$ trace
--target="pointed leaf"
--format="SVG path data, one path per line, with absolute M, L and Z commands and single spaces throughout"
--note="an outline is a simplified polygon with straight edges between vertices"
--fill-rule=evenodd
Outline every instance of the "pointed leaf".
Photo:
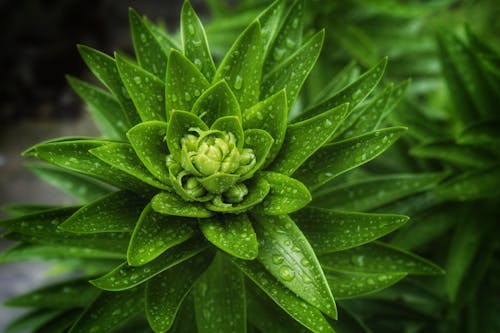
M 27 307 L 53 309 L 64 309 L 76 307 L 85 307 L 95 299 L 100 292 L 100 290 L 90 285 L 86 280 L 78 279 L 50 285 L 42 287 L 32 291 L 10 298 L 4 303 L 6 306 L 19 307 Z
M 146 313 L 148 321 L 152 329 L 156 332 L 165 332 L 170 329 L 185 298 L 199 277 L 208 266 L 210 262 L 211 255 L 205 251 L 205 252 L 190 259 L 162 273 L 156 277 L 148 281 L 146 289 Z
M 86 333 L 90 332 L 101 333 L 105 333 L 110 331 L 117 327 L 122 325 L 128 320 L 132 318 L 143 310 L 144 306 L 144 288 L 135 288 L 120 293 L 112 292 L 103 292 L 85 311 L 75 324 L 70 328 L 69 333 Z
M 48 164 L 36 163 L 29 163 L 24 165 L 40 178 L 49 184 L 77 198 L 80 202 L 85 203 L 93 201 L 102 196 L 109 194 L 112 191 L 110 187 L 92 178 L 54 166 Z
M 318 257 L 321 263 L 322 267 L 326 270 L 332 269 L 336 271 L 341 271 L 367 273 L 404 273 L 420 275 L 435 275 L 444 274 L 443 270 L 434 264 L 416 255 L 380 242 L 373 242 L 365 245 L 343 251 L 326 254 Z
M 140 15 L 133 9 L 129 7 L 129 21 L 134 49 L 139 65 L 157 77 L 162 81 L 165 77 L 167 62 L 167 54 L 161 46 L 155 36 L 144 22 Z
M 407 130 L 403 127 L 394 127 L 392 128 L 387 128 L 368 133 L 354 138 L 329 144 L 322 147 L 301 166 L 292 176 L 301 181 L 311 190 L 315 189 L 339 175 L 371 160 L 383 152 Z
M 200 228 L 207 240 L 222 250 L 238 258 L 249 260 L 257 258 L 258 246 L 256 235 L 251 223 L 246 214 L 226 214 L 215 218 L 201 219 L 199 220 Z
M 143 208 L 147 203 L 147 199 L 138 196 L 126 191 L 118 191 L 101 198 L 81 208 L 59 226 L 59 228 L 65 231 L 77 233 L 91 233 L 114 232 L 132 232 Z
M 259 22 L 255 21 L 242 33 L 234 43 L 223 59 L 216 72 L 213 81 L 216 82 L 223 79 L 227 82 L 233 91 L 238 101 L 243 112 L 248 108 L 258 102 L 259 96 L 259 88 L 263 61 L 262 42 Z
M 138 220 L 131 238 L 127 253 L 127 261 L 130 266 L 141 266 L 151 261 L 159 256 L 166 250 L 176 245 L 181 243 L 194 236 L 194 231 L 190 224 L 192 223 L 191 219 L 160 214 L 153 211 L 151 205 L 147 205 L 142 212 Z
M 343 103 L 349 103 L 350 111 L 367 97 L 380 81 L 384 73 L 387 62 L 387 58 L 385 58 L 376 65 L 362 75 L 355 81 L 332 97 L 325 100 L 307 110 L 292 121 L 296 122 L 305 120 Z
M 81 56 L 96 77 L 109 89 L 120 104 L 127 120 L 126 124 L 130 127 L 140 122 L 140 118 L 127 90 L 124 85 L 118 71 L 115 60 L 111 57 L 95 49 L 82 45 L 78 45 L 78 50 Z
M 120 265 L 105 275 L 90 281 L 95 286 L 101 289 L 112 291 L 120 291 L 132 288 L 143 283 L 172 267 L 194 256 L 207 248 L 207 243 L 199 239 L 193 239 L 169 249 L 152 261 L 144 265 L 136 267 L 130 266 L 125 262 Z
M 336 299 L 346 299 L 359 297 L 379 291 L 388 287 L 403 279 L 406 275 L 406 273 L 365 273 L 343 272 L 331 270 L 325 270 L 325 274 L 328 282 Z
M 324 36 L 324 30 L 321 30 L 310 38 L 300 49 L 285 61 L 263 77 L 263 80 L 260 88 L 261 98 L 265 98 L 270 96 L 276 92 L 282 89 L 286 90 L 288 105 L 289 109 L 293 106 L 302 86 L 317 60 L 322 47 Z
M 131 125 L 123 111 L 121 106 L 115 98 L 101 89 L 71 76 L 65 76 L 68 82 L 76 93 L 83 99 L 87 106 L 101 132 L 105 137 L 110 139 L 125 140 L 125 133 Z
M 158 121 L 152 121 L 148 122 L 144 122 L 135 126 L 127 132 L 128 139 L 140 160 L 147 170 L 164 184 L 170 184 L 170 179 L 166 163 L 166 159 L 169 152 L 166 141 L 166 136 L 168 125 L 167 123 Z
M 41 327 L 58 316 L 61 311 L 59 310 L 54 310 L 38 309 L 29 312 L 17 318 L 13 321 L 8 324 L 5 328 L 4 333 L 8 333 L 29 331 L 33 331 Z
M 219 118 L 212 124 L 211 129 L 216 130 L 228 132 L 232 133 L 235 136 L 238 149 L 242 149 L 244 144 L 244 134 L 243 129 L 241 123 L 240 117 L 234 116 L 225 116 Z
M 190 202 L 185 201 L 179 197 L 175 194 L 167 192 L 161 192 L 153 197 L 151 202 L 153 210 L 159 213 L 168 215 L 188 217 L 206 218 L 211 216 L 214 214 L 212 212 L 204 208 L 201 204 Z
M 201 22 L 191 5 L 189 1 L 185 1 L 181 13 L 181 33 L 184 55 L 194 63 L 209 82 L 213 78 L 215 71 L 215 65 L 212 58 L 211 52 L 210 52 L 205 31 Z
M 373 177 L 352 182 L 336 187 L 329 187 L 319 191 L 313 201 L 314 206 L 328 208 L 333 207 L 337 209 L 359 211 L 368 211 L 417 193 L 433 188 L 435 186 L 446 177 L 447 173 L 438 173 L 406 174 L 401 174 Z
M 226 116 L 235 116 L 241 119 L 241 114 L 239 104 L 234 94 L 226 82 L 227 81 L 221 80 L 209 88 L 197 99 L 192 108 L 192 112 L 202 118 L 206 124 L 210 126 L 219 118 Z
M 197 326 L 200 333 L 224 332 L 246 332 L 246 311 L 245 292 L 243 274 L 223 256 L 217 255 L 210 266 L 201 277 L 194 289 L 194 301 Z
M 195 65 L 181 53 L 173 49 L 170 53 L 165 86 L 167 118 L 169 118 L 171 114 L 174 110 L 178 110 L 191 111 L 193 105 L 199 96 L 209 87 L 209 83 Z
M 261 178 L 256 179 L 258 180 L 252 180 L 244 184 L 248 187 L 248 192 L 247 196 L 243 200 L 243 201 L 237 204 L 228 204 L 218 205 L 214 203 L 210 202 L 205 203 L 205 206 L 211 211 L 225 213 L 232 213 L 237 214 L 246 211 L 260 203 L 261 203 L 268 194 L 270 190 L 270 186 L 268 182 Z
M 270 134 L 263 130 L 259 129 L 249 129 L 244 132 L 245 142 L 245 148 L 249 148 L 252 149 L 256 159 L 256 163 L 253 169 L 243 175 L 240 179 L 245 180 L 251 178 L 255 172 L 262 168 L 271 149 L 274 141 Z
M 90 153 L 111 166 L 116 168 L 150 185 L 163 190 L 168 190 L 170 187 L 159 181 L 152 175 L 149 172 L 140 161 L 131 145 L 124 143 L 112 143 L 88 150 Z
M 343 250 L 364 244 L 370 242 L 387 234 L 395 230 L 408 221 L 409 218 L 403 215 L 381 214 L 368 214 L 352 212 L 337 211 L 319 208 L 307 207 L 293 214 L 293 218 L 297 225 L 308 239 L 316 254 L 321 254 Z
M 285 175 L 273 172 L 264 172 L 260 175 L 271 185 L 270 192 L 263 201 L 262 210 L 266 215 L 283 215 L 291 213 L 305 207 L 311 200 L 311 195 L 306 187 L 300 182 Z
M 270 134 L 274 140 L 273 145 L 266 159 L 266 164 L 272 162 L 280 150 L 284 141 L 287 127 L 288 109 L 285 90 L 282 90 L 277 93 L 251 107 L 243 114 L 242 121 L 244 129 L 260 129 L 264 130 Z
M 66 169 L 90 176 L 121 188 L 143 193 L 149 191 L 150 187 L 137 179 L 120 170 L 106 164 L 89 152 L 90 149 L 99 147 L 107 143 L 106 141 L 90 140 L 68 140 L 70 141 L 43 143 L 35 146 L 25 153 L 25 156 L 33 156 Z
M 274 39 L 280 24 L 281 18 L 284 11 L 285 3 L 279 0 L 275 1 L 260 14 L 257 19 L 260 23 L 261 29 L 261 34 L 262 42 L 263 46 L 267 53 L 271 43 Z
M 305 121 L 293 124 L 288 126 L 284 143 L 282 148 L 269 169 L 273 171 L 289 175 L 293 174 L 303 163 L 329 140 L 341 122 L 344 120 L 349 108 L 348 103 L 340 106 Z
M 265 266 L 267 270 L 289 289 L 305 300 L 333 318 L 336 318 L 336 308 L 334 300 L 321 268 L 314 252 L 310 244 L 291 218 L 286 215 L 275 216 L 255 215 L 255 226 L 259 242 L 259 251 L 258 260 Z M 304 289 L 304 285 L 309 286 Z
M 165 90 L 163 81 L 140 67 L 129 60 L 124 56 L 119 54 L 115 54 L 116 62 L 121 78 L 131 98 L 142 121 L 159 120 L 164 121 L 166 117 L 164 102 Z
M 81 313 L 81 309 L 71 309 L 73 310 L 64 311 L 58 316 L 46 323 L 35 331 L 35 333 L 63 333 L 67 332 L 70 326 L 80 317 Z
M 474 124 L 464 129 L 458 136 L 457 141 L 459 144 L 470 145 L 477 145 L 479 144 L 497 148 L 500 146 L 500 133 L 497 131 L 500 126 L 500 121 L 486 121 Z
M 177 161 L 181 161 L 181 139 L 190 132 L 190 129 L 194 128 L 198 128 L 202 130 L 208 130 L 207 125 L 198 117 L 192 113 L 184 111 L 174 111 L 171 115 L 170 120 L 168 124 L 167 137 L 166 137 L 168 148 L 173 157 Z
M 319 310 L 313 306 L 299 298 L 296 294 L 286 287 L 277 279 L 269 273 L 263 265 L 257 261 L 248 261 L 231 258 L 234 264 L 249 278 L 260 288 L 277 304 L 292 317 L 307 328 L 314 332 L 326 332 L 335 333 Z
M 268 55 L 265 60 L 263 72 L 268 73 L 282 61 L 286 59 L 290 56 L 301 46 L 302 42 L 304 7 L 304 0 L 295 0 L 287 14 L 271 46 L 268 51 Z

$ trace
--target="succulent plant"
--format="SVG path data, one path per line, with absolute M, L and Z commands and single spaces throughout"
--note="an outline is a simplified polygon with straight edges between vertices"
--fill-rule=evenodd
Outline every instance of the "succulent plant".
M 367 98 L 382 79 L 387 59 L 383 60 L 341 90 L 322 92 L 322 101 L 311 106 L 301 105 L 299 92 L 321 51 L 324 32 L 320 31 L 303 40 L 302 1 L 297 1 L 285 11 L 284 1 L 275 1 L 246 28 L 216 66 L 210 52 L 204 28 L 189 2 L 185 2 L 181 15 L 180 44 L 147 19 L 130 10 L 130 22 L 136 60 L 117 52 L 113 58 L 86 46 L 78 46 L 84 60 L 106 90 L 69 76 L 68 82 L 85 101 L 101 129 L 103 138 L 66 137 L 39 143 L 23 153 L 49 163 L 30 165 L 40 177 L 80 198 L 82 205 L 71 207 L 17 206 L 9 210 L 18 216 L 0 222 L 8 232 L 6 237 L 20 242 L 4 255 L 4 260 L 31 258 L 54 259 L 84 271 L 81 279 L 64 282 L 11 299 L 7 304 L 37 308 L 47 316 L 43 328 L 52 332 L 106 332 L 120 328 L 124 331 L 233 332 L 284 330 L 295 331 L 332 332 L 343 325 L 330 320 L 339 317 L 335 300 L 357 297 L 388 287 L 410 274 L 441 274 L 443 270 L 422 258 L 376 240 L 406 223 L 407 216 L 317 208 L 312 198 L 323 198 L 336 177 L 380 155 L 405 131 L 405 127 L 377 128 L 399 101 L 408 83 L 390 85 L 371 98 Z M 348 309 L 340 307 L 343 315 L 355 323 Z M 356 202 L 355 195 L 337 199 Z

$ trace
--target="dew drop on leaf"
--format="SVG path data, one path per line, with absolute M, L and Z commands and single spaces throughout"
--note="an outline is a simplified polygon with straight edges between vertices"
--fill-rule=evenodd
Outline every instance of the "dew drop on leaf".
M 243 80 L 241 76 L 239 75 L 237 75 L 234 82 L 234 88 L 237 90 L 241 89 L 242 87 Z
M 279 273 L 281 278 L 286 281 L 292 281 L 295 277 L 295 272 L 289 266 L 285 265 L 284 265 L 280 268 L 280 272 Z

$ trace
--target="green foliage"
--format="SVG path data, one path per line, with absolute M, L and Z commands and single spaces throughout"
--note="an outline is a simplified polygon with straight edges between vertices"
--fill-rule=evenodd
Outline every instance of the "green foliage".
M 402 126 L 387 127 L 385 120 L 400 101 L 409 82 L 379 88 L 388 60 L 384 57 L 359 76 L 352 66 L 341 72 L 325 90 L 317 90 L 312 98 L 303 88 L 312 72 L 324 43 L 325 31 L 305 32 L 305 1 L 277 1 L 250 22 L 224 54 L 213 58 L 203 25 L 187 0 L 181 12 L 180 43 L 131 9 L 129 13 L 135 60 L 116 52 L 113 58 L 85 46 L 78 47 L 84 60 L 106 89 L 98 88 L 73 78 L 67 78 L 76 92 L 83 98 L 100 125 L 103 138 L 61 138 L 38 144 L 23 154 L 48 162 L 33 169 L 44 179 L 81 199 L 77 206 L 68 208 L 18 207 L 17 213 L 30 212 L 0 222 L 8 237 L 20 243 L 1 257 L 6 261 L 31 258 L 67 261 L 72 257 L 85 271 L 76 288 L 85 296 L 77 301 L 61 294 L 50 303 L 32 303 L 34 296 L 60 292 L 60 285 L 12 299 L 9 304 L 45 309 L 56 303 L 58 312 L 39 312 L 45 330 L 77 332 L 143 331 L 206 332 L 235 332 L 280 330 L 277 318 L 284 318 L 284 326 L 296 331 L 335 332 L 345 312 L 345 326 L 364 330 L 362 323 L 335 299 L 352 299 L 384 289 L 409 275 L 441 275 L 440 267 L 406 250 L 376 241 L 407 223 L 406 215 L 354 212 L 374 210 L 434 188 L 447 174 L 443 172 L 376 177 L 346 182 L 347 172 L 369 162 L 388 149 L 407 129 Z M 457 186 L 474 187 L 459 177 L 434 189 L 433 195 L 447 201 Z M 474 186 L 488 186 L 490 178 L 481 174 L 481 183 L 473 180 Z M 453 246 L 465 254 L 458 234 Z M 461 267 L 450 262 L 451 268 L 463 275 Z M 484 188 L 478 188 L 470 196 L 477 198 Z M 79 194 L 77 185 L 86 189 Z M 449 290 L 457 295 L 457 286 Z

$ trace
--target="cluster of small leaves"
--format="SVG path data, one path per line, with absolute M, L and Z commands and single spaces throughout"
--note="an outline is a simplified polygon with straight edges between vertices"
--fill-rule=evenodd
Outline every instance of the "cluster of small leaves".
M 409 219 L 403 215 L 355 212 L 370 209 L 424 189 L 443 177 L 437 173 L 397 178 L 407 192 L 397 191 L 394 179 L 380 178 L 370 180 L 393 185 L 393 190 L 358 199 L 356 189 L 367 185 L 362 182 L 348 188 L 331 187 L 333 179 L 377 157 L 398 139 L 405 127 L 379 127 L 401 98 L 408 83 L 389 85 L 371 96 L 386 70 L 386 58 L 345 86 L 344 72 L 334 79 L 339 89 L 328 87 L 318 93 L 317 103 L 301 106 L 299 94 L 322 49 L 323 30 L 303 40 L 304 1 L 296 1 L 287 8 L 284 1 L 275 1 L 243 31 L 216 67 L 202 25 L 188 1 L 184 4 L 181 16 L 180 43 L 131 9 L 130 22 L 136 59 L 117 53 L 112 57 L 86 46 L 78 47 L 84 60 L 105 89 L 68 76 L 69 83 L 87 104 L 102 131 L 103 138 L 68 137 L 43 142 L 24 152 L 49 164 L 30 164 L 31 170 L 50 183 L 76 196 L 82 204 L 74 207 L 12 206 L 13 218 L 1 221 L 7 237 L 20 243 L 2 256 L 3 261 L 37 258 L 55 260 L 85 271 L 84 278 L 46 287 L 9 300 L 8 305 L 34 307 L 32 329 L 37 332 L 105 332 L 112 331 L 199 332 L 294 331 L 333 332 L 342 325 L 330 320 L 339 317 L 335 300 L 354 298 L 382 290 L 409 275 L 442 274 L 441 268 L 409 252 L 375 240 L 399 228 Z M 237 167 L 226 169 L 219 166 L 228 161 L 217 156 L 215 166 L 209 175 L 199 167 L 198 150 L 189 148 L 192 133 L 201 135 L 196 144 L 201 146 L 202 133 L 217 133 L 219 140 L 216 149 L 227 146 L 255 156 L 254 164 L 243 172 Z M 236 185 L 246 188 L 241 200 L 221 202 L 192 196 L 192 190 L 201 187 L 223 201 Z M 342 314 L 352 319 L 348 309 L 339 308 Z M 184 176 L 197 178 L 188 183 Z

